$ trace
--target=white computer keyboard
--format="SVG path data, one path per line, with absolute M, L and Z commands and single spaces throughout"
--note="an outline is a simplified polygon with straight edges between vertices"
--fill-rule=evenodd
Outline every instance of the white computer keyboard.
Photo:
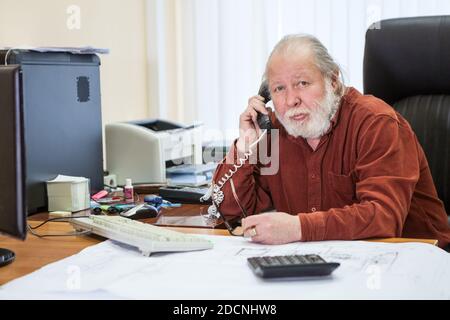
M 136 247 L 141 251 L 143 255 L 148 256 L 154 252 L 163 252 L 186 251 L 210 249 L 214 244 L 210 241 L 199 237 L 178 232 L 119 216 L 100 216 L 93 215 L 83 218 L 70 219 L 72 224 L 77 230 L 87 230 L 104 237 Z

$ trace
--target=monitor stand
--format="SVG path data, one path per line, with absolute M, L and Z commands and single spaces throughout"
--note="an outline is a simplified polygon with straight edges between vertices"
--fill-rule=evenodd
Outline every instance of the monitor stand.
M 4 266 L 12 262 L 15 258 L 15 254 L 14 252 L 7 249 L 1 248 L 0 249 L 0 267 Z

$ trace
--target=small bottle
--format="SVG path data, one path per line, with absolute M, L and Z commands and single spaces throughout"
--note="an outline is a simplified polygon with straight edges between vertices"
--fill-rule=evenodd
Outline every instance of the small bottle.
M 134 189 L 132 185 L 132 180 L 130 179 L 126 179 L 126 184 L 124 188 L 124 194 L 125 202 L 128 203 L 133 203 L 134 201 Z

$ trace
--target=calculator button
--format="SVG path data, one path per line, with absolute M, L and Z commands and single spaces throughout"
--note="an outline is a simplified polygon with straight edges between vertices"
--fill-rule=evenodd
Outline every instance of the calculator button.
M 291 256 L 291 258 L 295 263 L 296 264 L 302 264 L 302 262 L 298 255 L 295 255 Z
M 279 259 L 282 265 L 289 265 L 290 263 L 291 262 L 287 259 L 288 258 L 284 256 L 280 256 Z
M 310 264 L 311 262 L 308 258 L 307 256 L 300 256 L 299 258 L 301 259 L 303 264 Z
M 275 257 L 270 257 L 271 266 L 272 265 L 280 265 L 280 264 L 279 260 Z
M 296 257 L 294 256 L 287 256 L 286 258 L 289 260 L 290 264 L 299 264 L 298 260 L 294 258 Z
M 307 255 L 307 258 L 313 263 L 320 263 L 325 262 L 322 258 L 317 255 Z
M 270 257 L 262 257 L 261 260 L 261 264 L 266 266 L 270 266 L 271 264 L 271 262 Z

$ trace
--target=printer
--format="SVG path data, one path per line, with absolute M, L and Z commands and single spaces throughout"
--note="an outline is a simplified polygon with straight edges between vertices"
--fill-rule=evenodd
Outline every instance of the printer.
M 166 169 L 175 165 L 202 164 L 202 125 L 184 126 L 173 122 L 155 119 L 137 121 L 106 124 L 105 129 L 106 161 L 106 166 L 109 173 L 116 175 L 118 185 L 124 185 L 127 178 L 131 178 L 134 184 L 141 184 L 152 183 L 163 184 L 167 183 L 166 174 Z

